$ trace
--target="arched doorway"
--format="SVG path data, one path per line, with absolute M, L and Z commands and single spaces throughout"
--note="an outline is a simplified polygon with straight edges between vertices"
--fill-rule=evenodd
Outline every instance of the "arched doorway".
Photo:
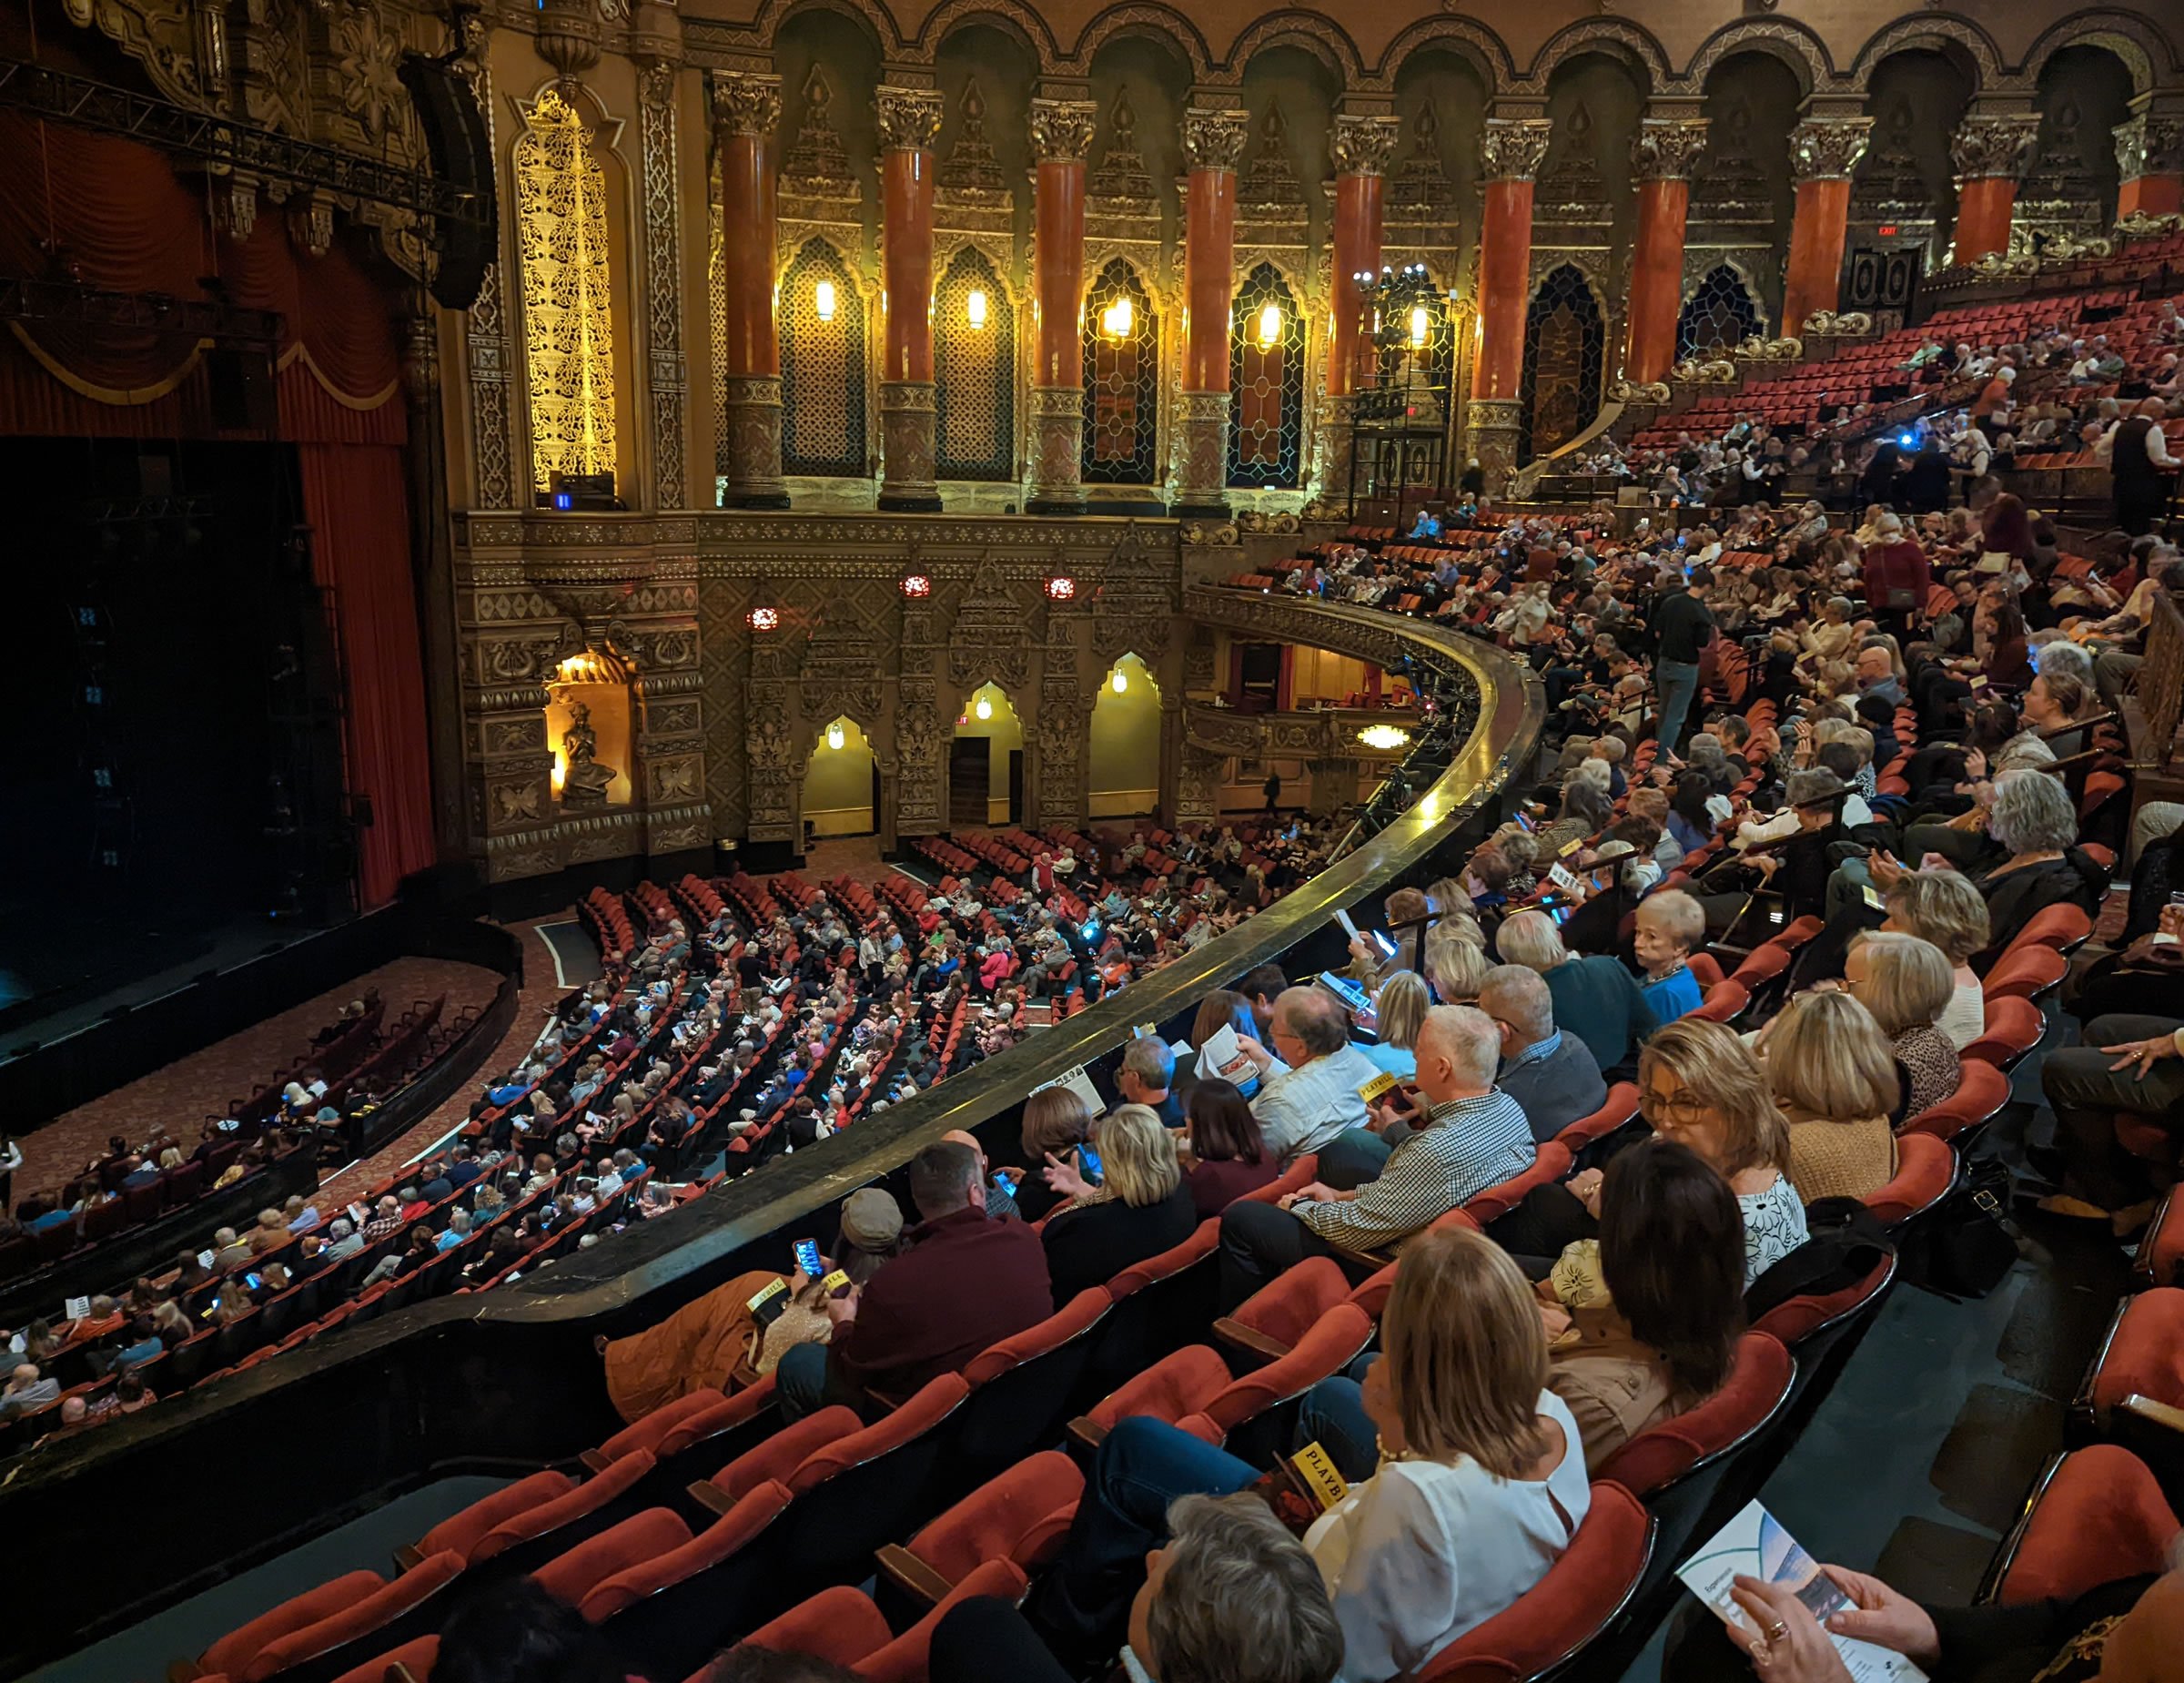
M 875 758 L 864 730 L 854 720 L 843 715 L 827 724 L 814 744 L 804 776 L 801 812 L 807 835 L 816 838 L 870 835 L 876 831 L 879 804 Z
M 1148 664 L 1133 652 L 1121 654 L 1103 679 L 1092 712 L 1089 736 L 1089 816 L 1094 818 L 1145 816 L 1158 807 L 1162 704 L 1159 687 Z
M 949 822 L 956 828 L 1020 823 L 1024 807 L 1023 725 L 1006 692 L 989 680 L 969 694 L 955 724 L 949 755 Z

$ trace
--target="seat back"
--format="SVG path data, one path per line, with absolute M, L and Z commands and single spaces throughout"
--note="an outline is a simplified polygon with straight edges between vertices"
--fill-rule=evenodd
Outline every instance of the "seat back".
M 1653 1550 L 1653 1523 L 1643 1506 L 1617 1484 L 1594 1483 L 1589 1509 L 1569 1546 L 1537 1585 L 1506 1609 L 1460 1637 L 1417 1671 L 1420 1683 L 1522 1683 L 1556 1670 L 1610 1629 L 1623 1612 L 1642 1581 Z
M 1643 1498 L 1650 1498 L 1757 1438 L 1789 1396 L 1795 1364 L 1785 1346 L 1767 1333 L 1748 1330 L 1739 1340 L 1731 1374 L 1719 1391 L 1695 1406 L 1632 1437 L 1598 1472 Z
M 1048 1320 L 989 1347 L 972 1362 L 963 1375 L 972 1389 L 952 1428 L 956 1442 L 949 1472 L 950 1481 L 966 1488 L 1053 1441 L 1068 1416 L 1087 1374 L 1104 1321 L 1114 1307 L 1105 1288 L 1087 1288 Z
M 1516 1177 L 1474 1194 L 1461 1206 L 1462 1213 L 1481 1227 L 1513 1210 L 1530 1192 L 1539 1187 L 1562 1180 L 1572 1167 L 1572 1153 L 1558 1138 L 1536 1148 L 1534 1164 Z
M 2153 1474 L 2137 1456 L 2114 1445 L 2094 1445 L 2055 1457 L 2037 1482 L 2023 1513 L 1994 1558 L 1977 1599 L 2017 1606 L 2051 1598 L 2072 1599 L 2100 1585 L 2135 1577 L 2161 1575 L 2180 1527 Z
M 1946 1144 L 1926 1134 L 1906 1134 L 1897 1140 L 1898 1170 L 1890 1181 L 1862 1201 L 1883 1224 L 1894 1228 L 1928 1212 L 1948 1192 L 1955 1181 L 1957 1164 L 1955 1151 Z
M 785 1482 L 795 1497 L 784 1539 L 784 1557 L 796 1560 L 806 1582 L 833 1582 L 863 1577 L 870 1556 L 880 1545 L 904 1536 L 933 1508 L 930 1497 L 942 1456 L 954 1437 L 944 1426 L 969 1395 L 969 1386 L 959 1374 L 935 1377 L 901 1406 L 875 1424 L 824 1447 L 808 1456 Z
M 2012 1090 L 2009 1076 L 1998 1067 L 1981 1059 L 1967 1058 L 1961 1065 L 1961 1079 L 1957 1090 L 1946 1100 L 1906 1120 L 1899 1132 L 1924 1134 L 1968 1151 L 1978 1130 L 2009 1103 Z
M 1232 1439 L 1247 1424 L 1259 1423 L 1254 1439 L 1273 1439 L 1287 1444 L 1289 1407 L 1314 1384 L 1339 1373 L 1370 1343 L 1375 1329 L 1373 1320 L 1357 1306 L 1344 1302 L 1324 1314 L 1286 1356 L 1232 1382 L 1200 1410 Z M 1236 1450 L 1249 1460 L 1250 1445 Z
M 1554 1140 L 1572 1154 L 1573 1159 L 1587 1147 L 1613 1133 L 1637 1118 L 1640 1096 L 1638 1088 L 1633 1082 L 1616 1082 L 1610 1087 L 1599 1110 L 1567 1125 L 1554 1136 Z
M 425 1633 L 436 1624 L 441 1593 L 462 1573 L 463 1560 L 450 1551 L 430 1557 L 375 1591 L 349 1600 L 317 1622 L 282 1635 L 263 1647 L 238 1676 L 235 1683 L 259 1683 L 308 1661 L 322 1675 L 335 1675 L 373 1653 Z
M 2027 999 L 2006 996 L 1987 999 L 1984 1033 L 1963 1049 L 1964 1060 L 1984 1060 L 2006 1070 L 2038 1044 L 2045 1029 L 2040 1010 Z
M 607 1627 L 607 1638 L 635 1675 L 668 1679 L 688 1674 L 755 1622 L 774 1612 L 799 1575 L 781 1570 L 785 1559 L 774 1546 L 777 1521 L 794 1500 L 784 1484 L 768 1480 L 752 1488 L 716 1523 L 677 1545 L 650 1553 L 592 1582 L 578 1606 L 589 1622 Z
M 1201 1334 L 1212 1319 L 1217 1286 L 1215 1257 L 1218 1243 L 1219 1221 L 1208 1218 L 1185 1242 L 1117 1274 L 1107 1286 L 1115 1306 L 1105 1319 L 1091 1361 L 1086 1384 L 1097 1394 L 1103 1394 Z

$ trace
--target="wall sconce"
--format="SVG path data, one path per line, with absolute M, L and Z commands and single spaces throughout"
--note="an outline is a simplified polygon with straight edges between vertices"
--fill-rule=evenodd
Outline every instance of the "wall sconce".
M 1074 578 L 1065 575 L 1049 578 L 1044 589 L 1051 601 L 1063 602 L 1073 599 L 1076 593 Z
M 1119 665 L 1113 671 L 1110 680 L 1110 687 L 1113 693 L 1118 695 L 1127 693 L 1128 686 L 1128 678 L 1127 674 Z
M 747 617 L 750 627 L 756 633 L 771 633 L 778 629 L 780 623 L 780 616 L 777 609 L 768 606 L 759 606 L 751 610 Z
M 930 597 L 932 585 L 929 576 L 919 573 L 906 575 L 902 581 L 901 587 L 903 594 L 907 598 L 923 600 Z
M 827 726 L 825 732 L 825 741 L 828 750 L 839 752 L 844 748 L 845 742 L 845 733 L 842 723 L 837 720 Z
M 1257 326 L 1258 342 L 1262 351 L 1270 350 L 1279 340 L 1281 335 L 1283 321 L 1282 313 L 1279 305 L 1270 301 L 1263 307 L 1259 315 Z
M 975 289 L 968 293 L 966 302 L 966 317 L 970 328 L 976 330 L 983 330 L 987 324 L 988 300 L 984 289 Z
M 975 700 L 973 710 L 974 717 L 982 722 L 990 721 L 993 715 L 993 706 L 989 698 L 981 694 Z
M 1130 335 L 1134 323 L 1134 308 L 1131 300 L 1127 295 L 1117 298 L 1101 314 L 1100 320 L 1103 333 L 1110 340 L 1118 340 Z
M 835 312 L 835 288 L 830 280 L 821 279 L 815 285 L 814 298 L 815 314 L 821 322 L 832 322 Z
M 1412 350 L 1421 350 L 1426 344 L 1429 337 L 1431 318 L 1427 308 L 1421 304 L 1413 306 L 1410 313 L 1410 342 Z

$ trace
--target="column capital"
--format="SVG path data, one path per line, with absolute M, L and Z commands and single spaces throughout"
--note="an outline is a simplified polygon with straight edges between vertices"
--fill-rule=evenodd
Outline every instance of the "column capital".
M 1486 120 L 1481 144 L 1481 181 L 1510 180 L 1531 181 L 1542 162 L 1550 142 L 1552 124 L 1544 117 L 1507 118 L 1491 117 Z
M 777 127 L 781 114 L 782 81 L 778 76 L 716 73 L 712 79 L 713 115 L 716 129 L 731 134 L 769 137 Z
M 2184 115 L 2165 116 L 2144 113 L 2115 127 L 2112 132 L 2121 180 L 2129 181 L 2149 175 L 2184 174 Z
M 1239 108 L 1192 106 L 1186 110 L 1182 123 L 1182 148 L 1190 169 L 1234 171 L 1238 165 L 1249 134 L 1249 114 Z
M 1330 138 L 1330 154 L 1338 175 L 1377 176 L 1382 174 L 1398 143 L 1400 131 L 1397 119 L 1390 116 L 1339 114 L 1334 117 Z
M 1800 185 L 1809 181 L 1848 178 L 1866 151 L 1874 120 L 1866 117 L 1807 117 L 1801 119 L 1790 136 L 1789 147 L 1794 179 Z
M 937 90 L 884 85 L 875 89 L 875 101 L 879 138 L 883 148 L 891 151 L 930 150 L 943 123 L 943 99 Z
M 2036 114 L 1980 114 L 1966 116 L 1951 140 L 1951 157 L 1961 180 L 1996 178 L 2020 179 L 2038 131 L 2040 117 Z
M 1035 96 L 1030 103 L 1027 125 L 1034 156 L 1038 161 L 1080 163 L 1087 157 L 1095 135 L 1098 108 L 1094 102 Z
M 1633 171 L 1635 180 L 1686 180 L 1704 152 L 1708 136 L 1708 122 L 1705 118 L 1659 117 L 1643 117 L 1631 145 Z

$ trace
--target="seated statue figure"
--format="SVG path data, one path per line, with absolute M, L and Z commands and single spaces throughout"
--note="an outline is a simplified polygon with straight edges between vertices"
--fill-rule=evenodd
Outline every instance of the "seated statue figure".
M 565 767 L 561 797 L 566 806 L 598 806 L 606 805 L 608 789 L 616 774 L 614 768 L 595 762 L 596 735 L 591 725 L 588 705 L 580 702 L 571 704 L 571 720 L 563 737 Z

